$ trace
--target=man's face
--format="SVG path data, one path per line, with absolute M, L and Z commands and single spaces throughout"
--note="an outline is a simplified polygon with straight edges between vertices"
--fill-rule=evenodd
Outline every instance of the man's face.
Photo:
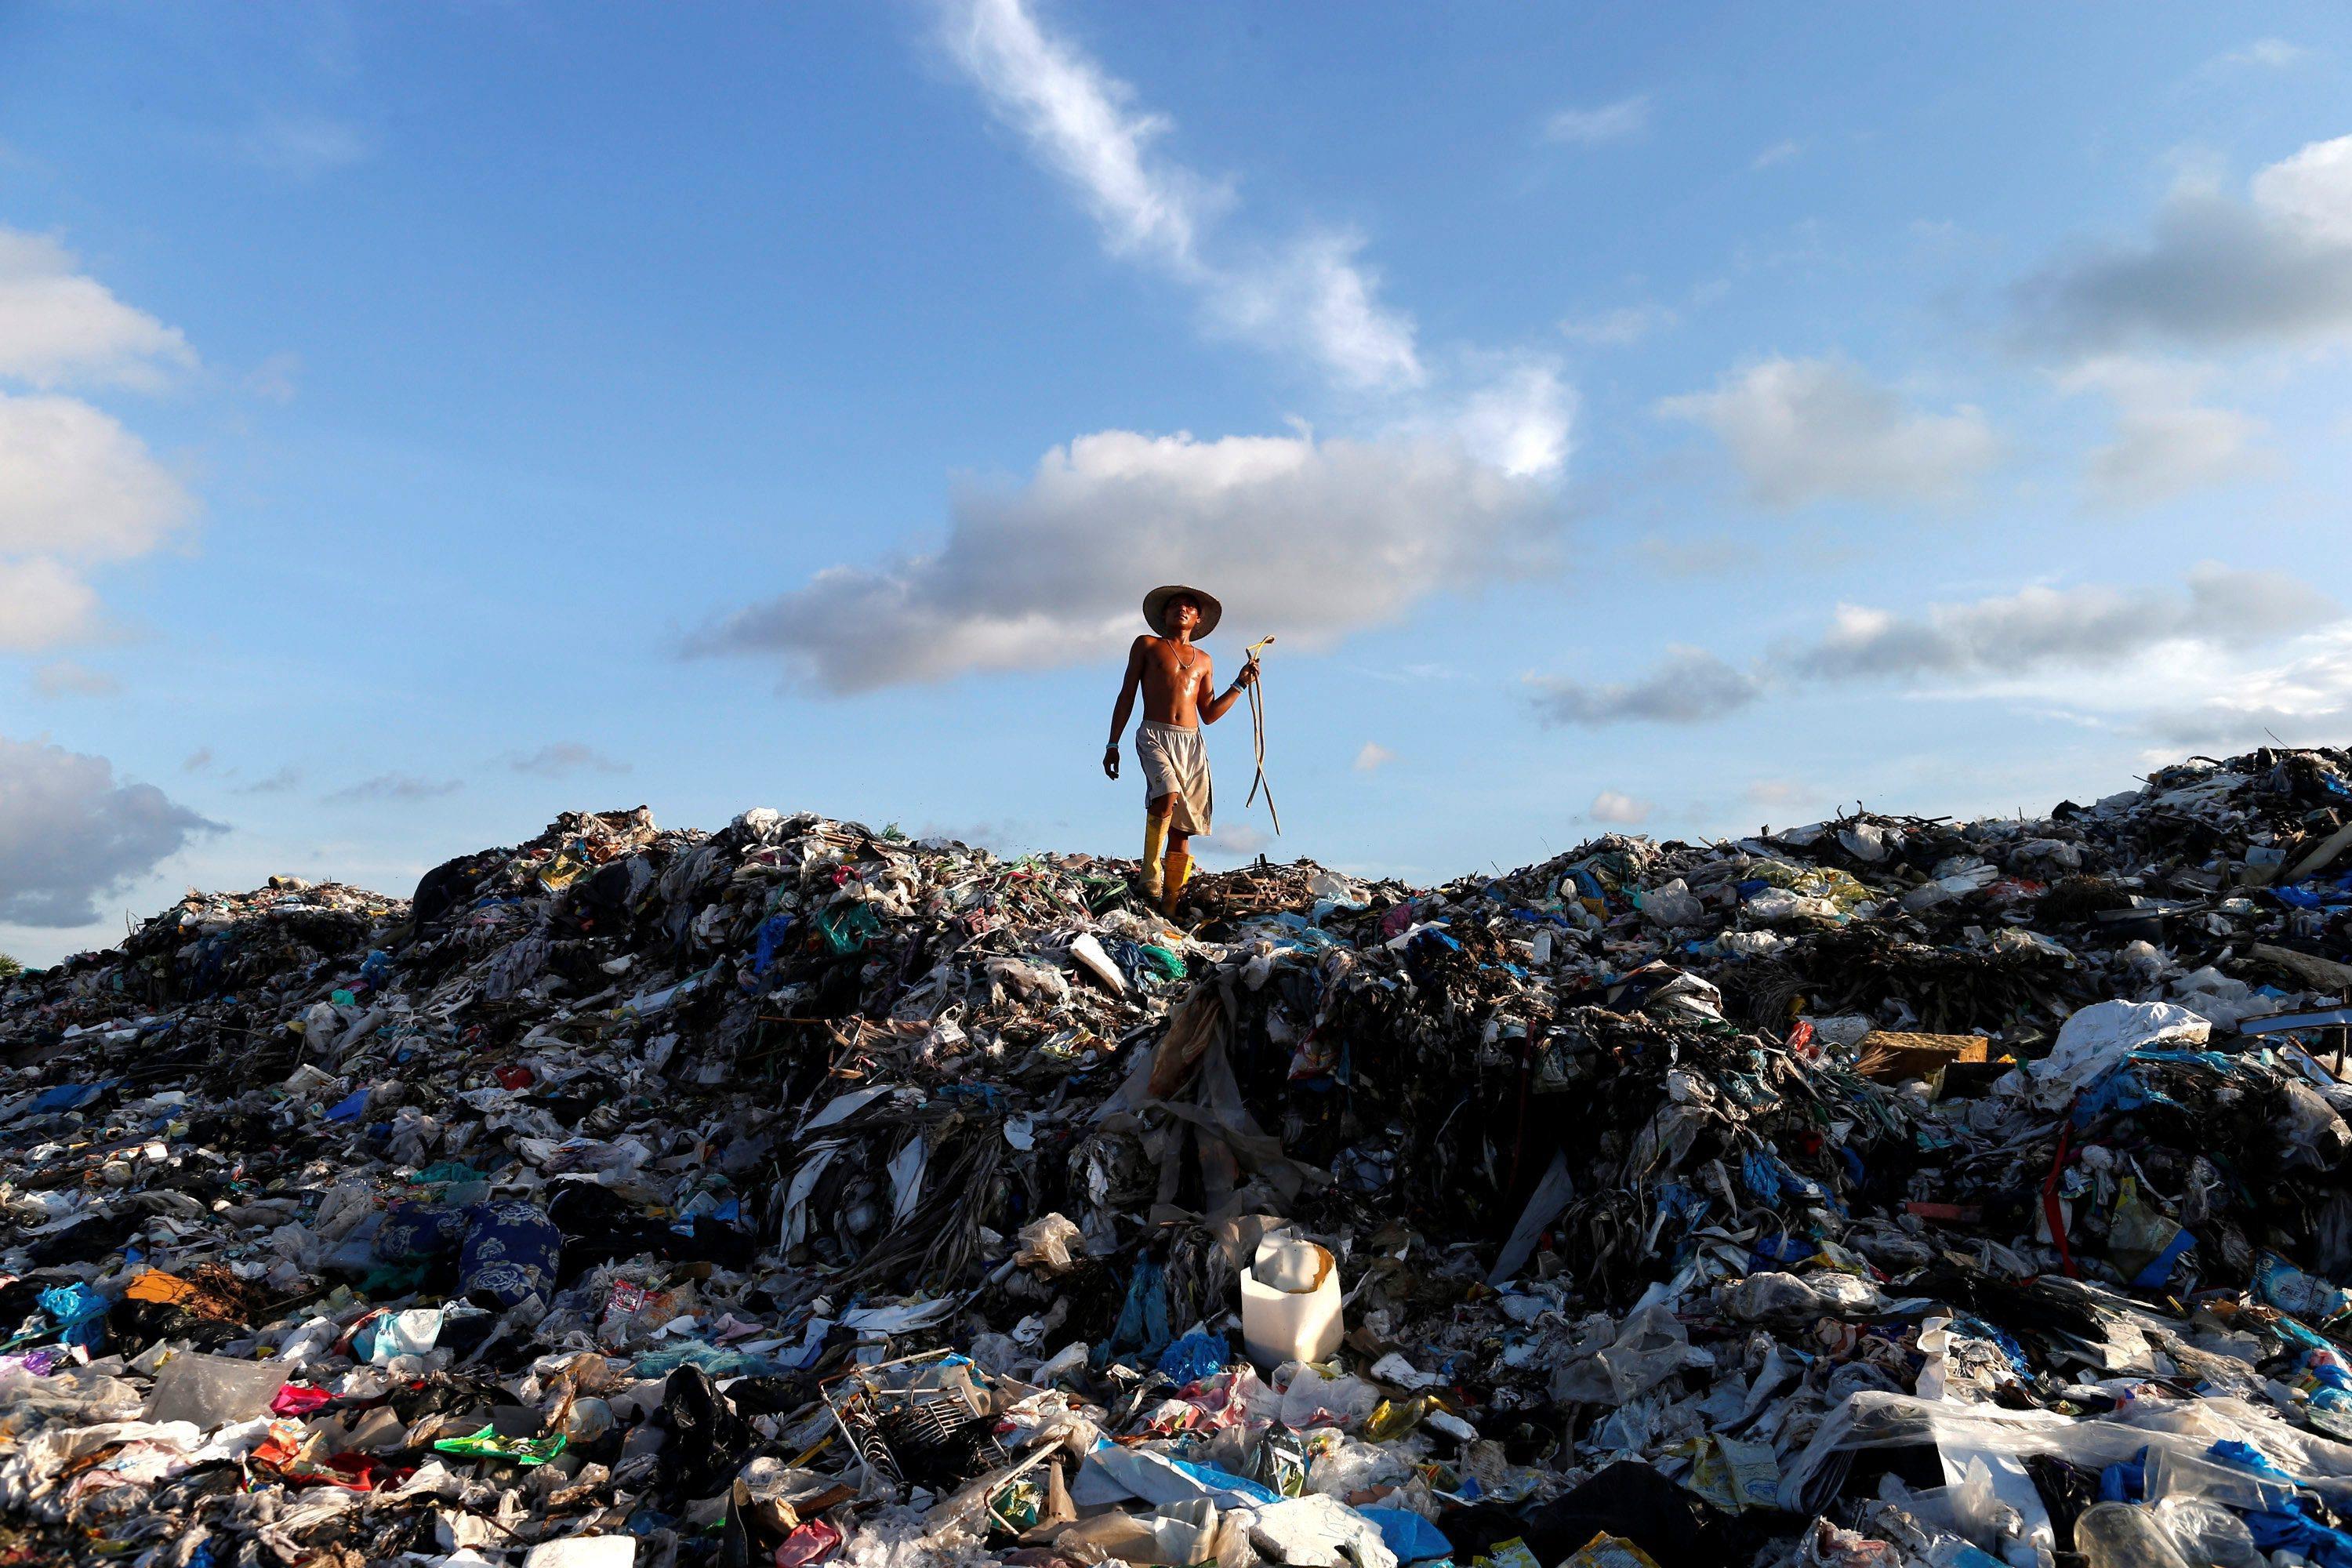
M 1200 619 L 1200 609 L 1196 603 L 1188 597 L 1179 596 L 1169 602 L 1168 617 L 1171 631 L 1180 634 L 1189 634 L 1196 627 Z

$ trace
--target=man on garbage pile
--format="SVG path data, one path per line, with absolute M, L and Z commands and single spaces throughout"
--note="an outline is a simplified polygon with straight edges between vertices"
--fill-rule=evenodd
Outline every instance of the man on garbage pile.
M 1255 666 L 1246 664 L 1228 689 L 1215 692 L 1212 658 L 1195 643 L 1213 630 L 1223 613 L 1218 600 L 1197 588 L 1174 584 L 1155 588 L 1143 599 L 1143 615 L 1152 632 L 1134 638 L 1102 763 L 1108 777 L 1118 778 L 1118 747 L 1140 687 L 1145 714 L 1135 746 L 1147 787 L 1145 845 L 1141 867 L 1142 892 L 1171 916 L 1192 870 L 1189 840 L 1212 829 L 1213 789 L 1200 724 L 1218 721 L 1255 679 Z

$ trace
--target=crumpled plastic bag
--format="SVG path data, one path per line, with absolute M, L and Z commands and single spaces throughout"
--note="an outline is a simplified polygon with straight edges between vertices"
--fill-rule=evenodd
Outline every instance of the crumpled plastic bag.
M 2210 1021 L 2187 1008 L 2165 1003 L 2134 1003 L 2113 999 L 2079 1009 L 2066 1020 L 2049 1056 L 2025 1067 L 2036 1102 L 2050 1110 L 2063 1107 L 2069 1098 L 2127 1058 L 2133 1051 L 2161 1044 L 2178 1048 L 2202 1044 L 2210 1035 Z
M 1622 1405 L 1679 1372 L 1714 1367 L 1714 1354 L 1689 1344 L 1687 1330 L 1664 1305 L 1654 1305 L 1630 1315 L 1609 1345 L 1555 1369 L 1550 1381 L 1551 1396 L 1557 1401 Z
M 1084 1234 L 1076 1225 L 1057 1212 L 1047 1214 L 1024 1226 L 1016 1233 L 1013 1262 L 1019 1267 L 1035 1268 L 1050 1279 L 1071 1271 L 1086 1255 Z
M 1726 1314 L 1740 1321 L 1801 1324 L 1824 1316 L 1865 1315 L 1879 1310 L 1883 1300 L 1874 1286 L 1854 1276 L 1824 1269 L 1805 1278 L 1768 1270 L 1749 1275 L 1722 1291 L 1719 1300 Z
M 1250 1527 L 1250 1542 L 1267 1560 L 1301 1568 L 1397 1568 L 1398 1557 L 1389 1548 L 1377 1524 L 1333 1498 L 1313 1495 L 1287 1500 L 1260 1510 Z

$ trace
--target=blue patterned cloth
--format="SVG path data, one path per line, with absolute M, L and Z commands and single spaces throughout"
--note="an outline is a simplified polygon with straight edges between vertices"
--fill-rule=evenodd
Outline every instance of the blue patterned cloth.
M 553 1296 L 563 1233 L 540 1208 L 523 1200 L 503 1200 L 476 1205 L 464 1211 L 467 1223 L 459 1254 L 460 1289 L 469 1297 L 488 1294 L 502 1307 L 512 1308 L 535 1294 L 545 1300 Z
M 412 1263 L 427 1261 L 446 1256 L 461 1245 L 468 1226 L 466 1209 L 401 1198 L 391 1203 L 372 1244 L 375 1258 L 387 1263 Z

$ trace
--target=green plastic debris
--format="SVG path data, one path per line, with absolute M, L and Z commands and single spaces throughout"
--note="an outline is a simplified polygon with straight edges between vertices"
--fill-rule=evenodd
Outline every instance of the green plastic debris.
M 836 956 L 856 952 L 869 939 L 881 933 L 881 922 L 874 909 L 868 903 L 857 902 L 845 905 L 836 904 L 819 910 L 810 922 L 814 932 Z
M 487 1426 L 470 1436 L 437 1440 L 433 1445 L 434 1450 L 475 1458 L 495 1459 L 527 1467 L 545 1464 L 565 1449 L 569 1439 L 563 1435 L 533 1438 L 499 1436 L 494 1426 Z
M 1142 944 L 1139 949 L 1140 954 L 1158 970 L 1163 978 L 1172 980 L 1182 979 L 1188 971 L 1181 957 L 1167 948 L 1154 944 Z

